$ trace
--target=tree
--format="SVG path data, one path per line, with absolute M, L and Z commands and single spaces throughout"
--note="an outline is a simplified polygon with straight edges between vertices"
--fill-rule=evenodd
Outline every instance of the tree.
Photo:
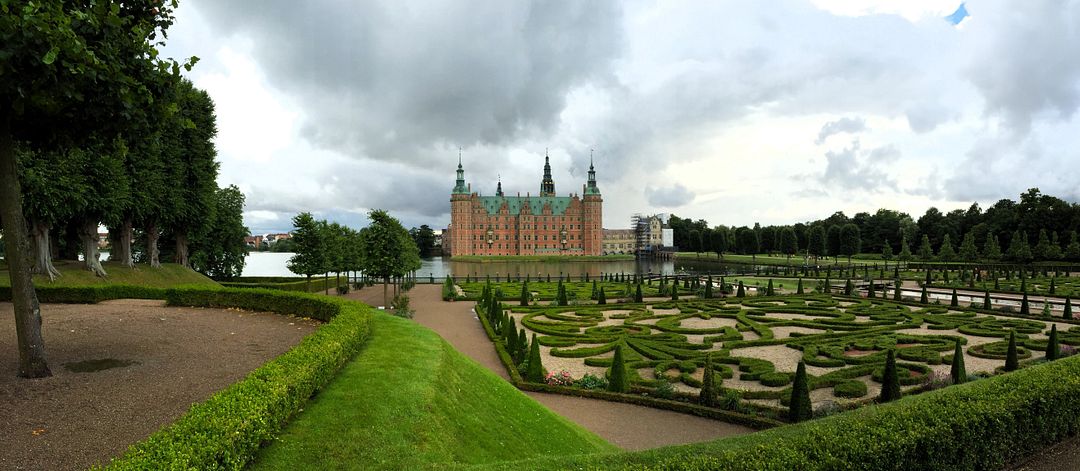
M 988 234 L 984 246 L 983 254 L 986 259 L 993 260 L 1000 260 L 1002 256 L 1001 250 L 997 235 L 992 234 Z
M 213 101 L 205 91 L 196 89 L 186 80 L 180 83 L 176 90 L 179 104 L 178 125 L 166 133 L 168 145 L 164 147 L 163 155 L 172 181 L 184 182 L 162 193 L 160 198 L 168 198 L 167 202 L 160 206 L 167 215 L 157 214 L 156 221 L 164 225 L 171 234 L 175 244 L 175 262 L 183 266 L 189 266 L 189 244 L 193 239 L 205 236 L 208 229 L 205 217 L 216 203 L 218 188 L 216 183 L 218 168 L 213 140 L 217 133 L 216 120 Z M 144 211 L 143 219 L 154 218 Z M 145 191 L 153 193 L 155 189 L 149 188 Z M 134 181 L 132 187 L 138 187 Z
M 702 386 L 699 392 L 698 402 L 705 407 L 717 407 L 716 399 L 717 395 L 711 356 L 711 353 L 707 353 L 703 369 L 703 375 Z
M 419 251 L 412 239 L 398 221 L 383 210 L 374 209 L 369 212 L 370 225 L 361 230 L 361 244 L 363 256 L 363 270 L 366 274 L 383 280 L 384 305 L 389 306 L 387 288 L 392 278 L 405 276 L 420 267 Z
M 628 375 L 623 353 L 622 345 L 620 344 L 615 347 L 608 387 L 608 390 L 614 392 L 625 393 L 629 391 L 629 384 Z
M 804 294 L 803 278 L 799 277 L 798 281 L 796 294 L 800 295 Z
M 522 282 L 522 288 L 520 296 L 520 306 L 529 306 L 530 293 L 528 289 L 528 282 Z
M 792 227 L 788 226 L 783 228 L 780 232 L 780 244 L 779 251 L 787 256 L 789 263 L 791 256 L 797 253 L 799 249 L 797 235 Z
M 949 234 L 944 234 L 941 245 L 938 251 L 938 256 L 939 260 L 946 261 L 951 261 L 956 259 L 956 253 L 951 242 L 951 238 Z
M 826 243 L 828 255 L 833 257 L 837 257 L 841 255 L 841 229 L 839 225 L 830 225 L 827 230 Z
M 1073 319 L 1072 307 L 1071 302 L 1071 297 L 1067 296 L 1064 307 L 1063 316 L 1064 319 Z
M 1010 334 L 1008 344 L 1004 369 L 1007 372 L 1015 371 L 1019 368 L 1018 355 L 1015 335 L 1015 331 L 1010 331 Z
M 250 232 L 243 224 L 243 212 L 245 197 L 234 184 L 216 191 L 213 209 L 208 215 L 206 225 L 208 230 L 202 231 L 199 237 L 192 242 L 191 266 L 197 271 L 215 279 L 230 279 L 240 275 L 243 270 L 247 248 L 243 238 Z
M 713 296 L 713 280 L 710 274 L 707 278 L 706 284 L 704 288 L 703 297 L 706 299 L 711 299 Z
M 671 300 L 675 301 L 679 299 L 678 290 L 679 286 L 677 280 L 675 281 L 677 282 L 672 283 L 671 288 Z
M 807 374 L 804 362 L 800 361 L 798 364 L 794 379 L 789 406 L 789 419 L 793 422 L 798 422 L 811 419 L 813 413 Z
M 952 293 L 950 304 L 950 307 L 959 307 L 957 292 L 956 288 L 953 288 Z
M 530 348 L 528 356 L 528 363 L 526 371 L 526 381 L 536 383 L 540 383 L 544 381 L 544 370 L 540 353 L 539 345 L 535 332 L 531 338 Z
M 19 161 L 20 178 L 23 200 L 23 209 L 30 227 L 34 253 L 32 273 L 46 275 L 52 280 L 61 274 L 54 267 L 50 232 L 56 225 L 67 221 L 71 218 L 85 191 L 89 191 L 85 186 L 85 179 L 82 174 L 84 164 L 85 153 L 69 149 L 49 151 L 36 151 L 23 147 L 17 149 Z
M 955 347 L 951 367 L 950 374 L 953 384 L 960 384 L 967 381 L 967 377 L 964 359 L 961 343 L 958 339 L 955 343 Z
M 412 228 L 409 232 L 419 250 L 421 257 L 429 257 L 434 253 L 435 239 L 435 235 L 433 230 L 426 224 L 421 226 L 418 228 Z
M 603 305 L 607 304 L 606 303 L 606 297 L 603 286 L 602 288 L 601 286 L 598 293 L 598 304 Z
M 635 303 L 639 303 L 643 302 L 643 299 L 642 286 L 640 282 L 636 285 L 636 288 L 634 296 L 634 301 Z
M 840 253 L 847 256 L 849 264 L 851 261 L 851 257 L 856 254 L 861 250 L 861 237 L 859 229 L 855 224 L 850 223 L 841 227 L 840 238 L 841 240 Z
M 1052 260 L 1053 258 L 1054 252 L 1051 247 L 1051 242 L 1046 229 L 1040 229 L 1038 241 L 1033 251 L 1034 258 L 1038 260 Z
M 990 295 L 989 290 L 985 290 L 984 292 L 984 296 L 983 309 L 987 310 L 991 310 L 992 308 L 992 304 Z
M 736 295 L 736 297 L 740 298 L 745 297 L 745 288 L 742 280 L 739 280 Z
M 1070 242 L 1063 253 L 1065 259 L 1073 262 L 1080 261 L 1080 237 L 1078 237 L 1077 231 L 1069 231 Z
M 974 233 L 969 231 L 964 237 L 961 244 L 959 256 L 962 260 L 972 262 L 978 260 L 978 251 L 976 246 Z
M 895 357 L 895 350 L 889 349 L 887 355 L 883 375 L 883 381 L 882 388 L 879 399 L 880 403 L 890 402 L 899 399 L 902 395 L 900 387 L 899 377 Z
M 1060 356 L 1060 350 L 1057 330 L 1056 328 L 1056 324 L 1052 324 L 1051 332 L 1048 337 L 1048 341 L 1045 353 L 1045 357 L 1047 361 L 1052 361 L 1057 360 Z
M 814 257 L 815 261 L 827 253 L 825 227 L 819 224 L 810 227 L 807 231 L 807 251 L 810 256 Z
M 912 254 L 909 247 L 908 240 L 906 235 L 903 235 L 901 241 L 901 250 L 899 254 L 899 259 L 903 261 L 910 261 L 912 258 Z
M 882 251 L 882 258 L 887 261 L 893 259 L 893 251 L 891 246 L 886 238 Z
M 928 261 L 933 259 L 933 250 L 928 236 L 924 234 L 921 241 L 917 254 L 920 260 Z
M 710 232 L 712 250 L 718 255 L 718 258 L 722 258 L 724 253 L 730 249 L 728 241 L 730 236 L 728 228 L 725 226 L 717 226 Z
M 1023 289 L 1021 304 L 1020 309 L 1020 315 L 1030 315 L 1030 307 L 1029 303 L 1028 296 L 1026 289 Z
M 319 224 L 309 212 L 302 212 L 293 218 L 292 240 L 295 245 L 296 252 L 288 261 L 286 266 L 292 272 L 306 277 L 308 281 L 308 287 L 310 292 L 310 280 L 313 275 L 324 273 L 328 264 L 327 248 Z
M 1027 234 L 1019 231 L 1015 231 L 1010 241 L 1009 247 L 1006 255 L 1011 260 L 1023 263 L 1026 263 L 1031 261 L 1033 257 L 1030 247 L 1028 243 Z

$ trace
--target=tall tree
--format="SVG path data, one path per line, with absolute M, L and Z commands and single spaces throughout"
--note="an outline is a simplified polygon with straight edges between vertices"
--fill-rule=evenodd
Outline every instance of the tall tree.
M 34 251 L 33 266 L 33 273 L 47 275 L 51 280 L 60 275 L 53 263 L 52 243 L 50 233 L 56 225 L 68 221 L 73 215 L 75 209 L 83 205 L 82 200 L 86 192 L 85 179 L 81 172 L 85 165 L 85 153 L 68 149 L 57 149 L 49 151 L 36 151 L 20 147 L 19 152 L 20 180 L 23 198 L 23 209 L 30 227 Z
M 364 272 L 369 275 L 383 280 L 384 290 L 384 305 L 389 306 L 387 288 L 392 278 L 405 276 L 420 267 L 419 251 L 408 233 L 397 220 L 384 211 L 375 209 L 369 212 L 370 225 L 361 230 Z
M 191 267 L 199 272 L 216 279 L 229 279 L 240 276 L 243 270 L 247 248 L 243 238 L 250 232 L 243 222 L 244 194 L 234 185 L 215 191 L 214 203 L 205 223 L 208 229 L 200 232 L 200 236 L 192 241 Z
M 839 225 L 830 225 L 827 230 L 826 241 L 828 255 L 832 257 L 838 257 L 842 255 L 841 244 L 841 230 Z
M 945 233 L 938 251 L 938 258 L 943 261 L 952 261 L 956 259 L 956 252 L 952 244 L 950 234 Z
M 844 225 L 841 229 L 841 233 L 840 238 L 841 239 L 840 254 L 848 256 L 848 262 L 850 263 L 852 256 L 858 253 L 861 249 L 861 236 L 858 226 L 852 223 Z
M 993 260 L 1000 260 L 1002 256 L 999 240 L 997 235 L 990 233 L 988 233 L 986 237 L 986 241 L 984 245 L 983 255 L 986 259 Z
M 810 227 L 807 231 L 807 248 L 808 254 L 816 260 L 821 257 L 827 254 L 826 242 L 826 233 L 823 225 L 818 224 Z
M 903 261 L 909 261 L 912 259 L 912 255 L 908 241 L 907 235 L 903 235 L 901 241 L 901 250 L 899 254 L 899 259 Z
M 781 253 L 785 254 L 790 262 L 791 256 L 797 253 L 799 249 L 798 244 L 798 239 L 794 229 L 789 226 L 785 226 L 780 232 L 780 244 L 779 249 Z
M 412 228 L 409 232 L 420 252 L 421 257 L 429 257 L 434 253 L 435 241 L 435 234 L 431 227 L 425 224 L 420 226 L 419 228 Z
M 730 236 L 728 228 L 725 226 L 716 226 L 711 232 L 711 249 L 722 259 L 724 252 L 730 251 L 730 247 L 728 243 Z
M 960 247 L 959 255 L 962 260 L 971 262 L 978 260 L 978 252 L 975 241 L 975 236 L 973 232 L 969 231 L 964 237 Z
M 327 244 L 323 237 L 324 233 L 320 229 L 319 221 L 315 220 L 311 213 L 303 212 L 293 218 L 293 224 L 294 228 L 291 239 L 294 243 L 296 252 L 287 262 L 287 268 L 292 272 L 306 277 L 310 288 L 310 280 L 312 276 L 325 272 L 328 264 Z

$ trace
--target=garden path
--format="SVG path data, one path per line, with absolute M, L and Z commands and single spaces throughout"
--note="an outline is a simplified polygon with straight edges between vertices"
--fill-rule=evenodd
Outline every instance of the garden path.
M 616 446 L 629 450 L 639 450 L 671 445 L 699 442 L 754 432 L 751 428 L 680 413 L 635 405 L 546 393 L 525 392 L 531 397 L 553 411 L 595 433 Z M 412 307 L 415 311 L 414 320 L 438 333 L 459 351 L 503 378 L 509 378 L 472 309 L 474 302 L 442 302 L 441 297 L 441 285 L 418 285 L 409 292 Z M 375 306 L 382 305 L 382 286 L 373 286 L 346 296 Z

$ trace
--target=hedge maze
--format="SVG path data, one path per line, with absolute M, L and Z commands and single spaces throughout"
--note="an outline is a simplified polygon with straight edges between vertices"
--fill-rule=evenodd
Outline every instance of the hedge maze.
M 1058 338 L 1065 355 L 1080 343 L 1080 327 L 1060 318 L 994 316 L 985 312 L 935 305 L 913 305 L 882 300 L 819 294 L 793 296 L 757 297 L 597 305 L 587 304 L 565 306 L 504 304 L 514 321 L 528 336 L 537 335 L 545 368 L 552 372 L 567 370 L 576 378 L 586 374 L 609 375 L 615 348 L 621 346 L 632 390 L 643 392 L 673 390 L 687 398 L 696 396 L 702 385 L 706 354 L 711 354 L 713 378 L 722 398 L 736 398 L 740 408 L 786 410 L 797 362 L 806 364 L 814 409 L 852 407 L 875 400 L 881 385 L 887 351 L 895 352 L 899 381 L 906 394 L 952 384 L 949 375 L 956 344 L 960 344 L 971 380 L 999 372 L 1006 361 L 1010 333 L 1015 333 L 1018 358 L 1026 363 L 1042 361 L 1051 325 L 1057 323 Z

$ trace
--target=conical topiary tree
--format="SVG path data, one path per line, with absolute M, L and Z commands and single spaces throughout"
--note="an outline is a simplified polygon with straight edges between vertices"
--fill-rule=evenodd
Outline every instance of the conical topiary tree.
M 874 281 L 872 280 L 871 280 L 868 287 L 868 295 L 867 293 L 868 298 L 876 298 L 875 285 Z
M 804 293 L 803 278 L 799 277 L 801 278 L 798 279 L 797 290 L 796 294 L 802 295 Z
M 987 310 L 991 310 L 992 308 L 992 304 L 990 296 L 989 290 L 984 291 L 984 297 L 983 308 Z
M 703 369 L 703 375 L 702 386 L 699 392 L 698 401 L 701 405 L 708 407 L 717 407 L 717 394 L 711 356 L 710 352 L 706 357 Z
M 854 290 L 854 285 L 851 279 L 850 278 L 846 281 L 844 289 L 844 294 L 849 296 L 853 294 Z
M 609 391 L 624 393 L 629 391 L 629 384 L 625 362 L 623 355 L 622 344 L 616 346 L 613 358 L 608 387 Z
M 745 297 L 745 288 L 743 283 L 741 279 L 738 284 L 737 292 L 736 293 L 736 297 L 740 298 Z
M 521 306 L 528 306 L 530 294 L 528 290 L 528 282 L 522 283 L 522 288 L 519 301 Z
M 961 343 L 958 339 L 956 342 L 952 361 L 950 374 L 953 384 L 960 384 L 966 382 L 967 376 L 964 360 L 964 355 Z
M 565 287 L 562 282 L 562 278 L 560 277 L 557 290 L 557 306 L 568 306 L 568 300 L 567 293 Z
M 899 399 L 901 396 L 901 392 L 897 367 L 895 357 L 895 351 L 891 348 L 887 354 L 883 375 L 883 383 L 879 401 L 883 403 Z
M 634 302 L 639 303 L 643 302 L 643 299 L 642 286 L 640 282 L 636 285 L 636 288 L 634 296 Z
M 1071 302 L 1071 297 L 1066 297 L 1063 314 L 1063 319 L 1073 319 L 1072 307 Z
M 709 299 L 713 298 L 713 280 L 710 274 L 707 279 L 707 282 L 704 289 L 704 298 Z
M 1045 357 L 1047 361 L 1052 361 L 1057 360 L 1060 356 L 1060 350 L 1056 324 L 1052 324 L 1052 328 L 1048 337 L 1048 341 L 1045 353 Z
M 517 358 L 519 359 L 515 361 L 519 364 L 522 363 L 528 356 L 530 346 L 527 335 L 523 328 L 519 330 L 518 338 L 519 340 L 518 345 Z
M 789 404 L 789 419 L 793 422 L 798 422 L 811 419 L 813 414 L 807 375 L 804 362 L 800 361 L 796 371 Z
M 1030 309 L 1027 291 L 1026 293 L 1026 289 L 1023 293 L 1020 310 L 1020 315 L 1030 315 Z
M 893 301 L 902 301 L 902 292 L 901 288 L 902 284 L 899 278 L 894 279 L 894 286 Z
M 528 382 L 541 383 L 544 381 L 544 370 L 540 354 L 539 344 L 536 337 L 535 332 L 531 339 L 531 344 L 528 357 L 528 363 L 526 373 L 526 379 Z
M 831 293 L 831 281 L 828 275 L 826 275 L 822 287 L 822 293 L 829 294 Z
M 1018 355 L 1015 335 L 1015 331 L 1011 331 L 1010 333 L 1004 369 L 1006 371 L 1014 371 L 1019 368 Z
M 929 301 L 927 289 L 926 285 L 924 285 L 921 290 L 920 303 L 927 304 Z
M 950 303 L 950 307 L 959 307 L 957 292 L 956 288 L 953 288 Z
M 775 291 L 773 281 L 771 278 L 768 280 L 768 284 L 766 290 L 766 295 L 769 296 L 775 296 Z
M 607 304 L 606 303 L 606 297 L 605 292 L 603 287 L 600 287 L 597 297 L 597 303 L 601 305 Z
M 1051 279 L 1048 292 L 1052 295 L 1056 294 L 1056 278 L 1051 278 Z

